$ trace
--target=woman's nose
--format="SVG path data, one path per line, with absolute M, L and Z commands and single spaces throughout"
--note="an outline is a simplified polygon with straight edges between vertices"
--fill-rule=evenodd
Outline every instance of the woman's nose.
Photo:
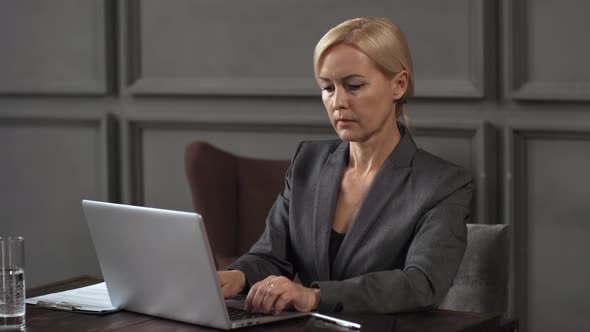
M 340 109 L 347 108 L 347 103 L 348 103 L 346 91 L 343 90 L 345 89 L 339 88 L 335 88 L 333 96 L 333 104 L 332 106 L 334 110 L 338 110 Z

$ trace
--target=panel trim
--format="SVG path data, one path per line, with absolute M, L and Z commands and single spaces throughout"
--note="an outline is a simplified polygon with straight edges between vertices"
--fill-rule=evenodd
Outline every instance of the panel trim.
M 143 147 L 143 137 L 144 129 L 141 123 L 133 122 L 129 122 L 127 131 L 128 141 L 128 154 L 129 158 L 128 162 L 129 186 L 129 195 L 128 202 L 129 204 L 143 206 L 145 201 L 144 196 L 144 190 Z
M 108 114 L 96 116 L 65 116 L 57 115 L 53 116 L 45 115 L 6 115 L 0 114 L 0 125 L 7 125 L 15 126 L 24 125 L 51 126 L 88 127 L 98 128 L 101 142 L 100 151 L 102 181 L 100 185 L 100 199 L 105 201 L 114 202 L 119 202 L 119 195 L 118 159 L 116 154 L 118 142 L 117 137 L 112 135 L 117 125 L 116 119 L 112 115 Z
M 527 11 L 527 0 L 520 0 L 516 1 L 508 0 L 504 0 L 503 5 L 504 9 L 503 13 L 506 20 L 504 35 L 506 42 L 506 46 L 504 55 L 507 60 L 505 65 L 506 95 L 511 98 L 517 100 L 553 100 L 576 101 L 586 101 L 590 100 L 590 82 L 577 83 L 569 82 L 559 82 L 531 81 L 528 65 L 528 56 L 530 52 L 527 46 L 528 42 L 528 23 L 529 19 Z
M 120 26 L 125 28 L 125 38 L 127 54 L 126 55 L 126 77 L 127 79 L 126 84 L 131 91 L 134 85 L 139 83 L 142 79 L 141 68 L 142 59 L 141 54 L 141 41 L 140 28 L 141 24 L 140 19 L 140 5 L 139 0 L 129 0 L 121 3 L 120 9 L 124 14 L 119 18 L 124 21 Z
M 417 81 L 416 97 L 431 98 L 482 98 L 485 96 L 486 83 L 485 73 L 486 63 L 488 63 L 484 48 L 486 44 L 491 42 L 490 34 L 485 28 L 486 21 L 493 21 L 489 18 L 494 16 L 493 3 L 485 0 L 468 1 L 469 11 L 469 20 L 470 24 L 468 45 L 469 43 L 469 78 L 465 80 L 429 80 Z
M 518 320 L 520 329 L 524 331 L 528 330 L 527 306 L 528 302 L 528 271 L 527 267 L 528 257 L 528 228 L 529 222 L 527 213 L 528 207 L 527 189 L 529 184 L 526 177 L 527 171 L 526 152 L 528 139 L 569 139 L 590 141 L 590 128 L 582 126 L 534 126 L 530 124 L 510 124 L 504 131 L 506 145 L 505 154 L 505 168 L 506 172 L 504 178 L 506 190 L 505 199 L 505 219 L 507 224 L 511 225 L 513 231 L 512 242 L 511 283 L 510 287 L 511 291 L 509 310 Z
M 103 182 L 103 191 L 106 195 L 105 198 L 110 202 L 121 202 L 120 173 L 120 161 L 119 156 L 120 146 L 119 133 L 118 129 L 119 123 L 113 114 L 105 114 L 100 120 L 100 124 L 102 139 L 102 154 L 104 162 L 103 163 L 103 178 L 107 180 Z
M 306 79 L 280 78 L 220 78 L 210 77 L 202 79 L 156 78 L 144 77 L 142 72 L 141 33 L 141 5 L 139 0 L 129 0 L 124 8 L 126 21 L 127 57 L 127 90 L 133 95 L 226 95 L 231 96 L 235 95 L 270 96 L 318 96 L 320 91 L 311 84 L 314 78 Z
M 504 160 L 505 160 L 505 173 L 504 178 L 506 191 L 504 197 L 505 214 L 504 221 L 512 227 L 510 273 L 509 301 L 508 310 L 510 315 L 518 320 L 520 328 L 526 332 L 526 325 L 527 271 L 524 267 L 526 263 L 527 236 L 522 236 L 527 234 L 526 225 L 526 217 L 522 215 L 527 209 L 522 209 L 516 210 L 516 206 L 523 204 L 526 197 L 522 191 L 526 186 L 526 177 L 520 176 L 524 171 L 515 167 L 524 167 L 524 159 L 523 142 L 522 137 L 517 135 L 512 127 L 505 127 L 505 140 L 506 144 Z M 523 222 L 515 222 L 515 220 L 520 220 Z
M 416 125 L 415 132 L 417 136 L 470 138 L 472 142 L 472 160 L 476 173 L 473 175 L 476 188 L 475 199 L 476 207 L 472 222 L 480 224 L 495 224 L 499 223 L 497 212 L 497 141 L 495 130 L 492 125 L 486 122 L 464 125 L 450 124 L 420 124 Z
M 7 82 L 0 81 L 0 95 L 103 95 L 107 93 L 107 52 L 109 52 L 107 45 L 107 5 L 106 0 L 93 0 L 94 6 L 94 47 L 94 62 L 92 65 L 96 76 L 78 80 L 69 80 L 51 79 L 47 80 L 35 78 L 30 78 Z
M 308 79 L 294 78 L 229 78 L 215 77 L 184 79 L 170 78 L 145 77 L 142 72 L 141 35 L 141 3 L 137 0 L 130 0 L 123 9 L 125 22 L 127 43 L 127 89 L 129 93 L 139 96 L 146 95 L 219 95 L 238 96 L 242 95 L 255 96 L 319 96 L 319 91 L 313 84 L 313 76 Z M 486 16 L 488 21 L 492 21 L 488 16 L 494 16 L 493 3 L 485 0 L 468 1 L 470 26 L 469 33 L 469 78 L 462 80 L 446 80 L 428 79 L 416 82 L 417 88 L 415 98 L 483 98 L 485 94 L 486 78 L 485 80 L 486 56 L 484 50 L 485 44 L 491 41 L 485 28 Z

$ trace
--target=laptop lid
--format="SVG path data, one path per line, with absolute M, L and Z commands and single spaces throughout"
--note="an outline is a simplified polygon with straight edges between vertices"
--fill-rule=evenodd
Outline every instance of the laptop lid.
M 84 200 L 83 207 L 87 222 L 110 297 L 114 306 L 141 313 L 195 324 L 227 329 L 231 327 L 224 301 L 217 282 L 217 276 L 201 216 L 195 213 L 181 212 Z
M 230 320 L 227 307 L 243 308 L 243 302 L 233 300 L 224 300 L 218 285 L 215 267 L 202 218 L 199 214 L 118 204 L 84 200 L 83 208 L 107 288 L 113 305 L 124 309 L 154 316 L 223 329 L 237 328 L 305 316 L 309 313 L 289 312 L 261 317 L 255 314 L 251 317 Z

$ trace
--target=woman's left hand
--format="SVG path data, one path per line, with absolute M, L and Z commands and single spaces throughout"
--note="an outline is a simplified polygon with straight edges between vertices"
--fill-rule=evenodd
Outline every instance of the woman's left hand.
M 320 290 L 307 288 L 285 277 L 279 276 L 270 276 L 265 279 L 253 285 L 248 294 L 246 300 L 246 309 L 252 312 L 273 313 L 277 314 L 288 308 L 292 307 L 296 310 L 302 312 L 308 312 L 317 308 L 320 298 Z

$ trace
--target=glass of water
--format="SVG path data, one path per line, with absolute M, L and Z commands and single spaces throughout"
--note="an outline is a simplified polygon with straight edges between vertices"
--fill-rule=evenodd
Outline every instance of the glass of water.
M 24 265 L 24 239 L 21 237 L 0 237 L 0 330 L 4 330 L 25 329 L 25 288 Z

